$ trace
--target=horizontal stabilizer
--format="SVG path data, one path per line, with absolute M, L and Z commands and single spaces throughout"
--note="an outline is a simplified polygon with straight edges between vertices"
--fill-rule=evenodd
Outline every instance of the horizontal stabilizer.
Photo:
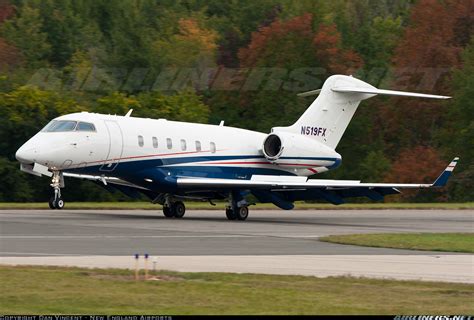
M 318 89 L 309 91 L 305 92 L 299 93 L 296 95 L 299 97 L 305 97 L 319 94 L 320 93 L 322 89 Z
M 272 132 L 287 132 L 306 135 L 309 139 L 314 140 L 332 149 L 336 148 L 356 111 L 361 101 L 380 95 L 384 95 L 439 99 L 448 99 L 451 97 L 438 95 L 390 90 L 379 89 L 363 81 L 350 76 L 338 75 L 333 75 L 326 79 L 321 89 L 314 90 L 298 93 L 297 96 L 302 97 L 307 97 L 317 95 L 309 107 L 293 125 L 285 127 L 276 127 L 272 128 Z M 320 128 L 324 130 L 326 134 L 308 134 L 315 128 Z
M 362 93 L 366 94 L 385 95 L 401 96 L 416 97 L 422 98 L 443 99 L 449 99 L 452 97 L 446 96 L 434 95 L 409 92 L 398 91 L 392 90 L 387 90 L 374 88 L 356 87 L 335 87 L 330 90 L 335 92 L 344 93 Z

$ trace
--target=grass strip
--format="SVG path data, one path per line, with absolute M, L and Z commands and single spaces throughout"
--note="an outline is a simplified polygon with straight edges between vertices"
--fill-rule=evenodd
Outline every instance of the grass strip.
M 392 248 L 431 251 L 456 252 L 474 253 L 474 233 L 401 233 L 403 234 L 396 233 L 392 234 L 388 233 L 383 234 L 363 234 L 341 235 L 336 235 L 319 238 L 320 241 L 342 244 L 375 247 Z
M 318 278 L 314 277 L 248 274 L 158 272 L 159 281 L 133 281 L 132 271 L 111 269 L 88 269 L 56 267 L 0 266 L 1 299 L 0 314 L 186 314 L 452 314 L 474 314 L 474 285 L 466 284 L 385 280 L 345 277 Z

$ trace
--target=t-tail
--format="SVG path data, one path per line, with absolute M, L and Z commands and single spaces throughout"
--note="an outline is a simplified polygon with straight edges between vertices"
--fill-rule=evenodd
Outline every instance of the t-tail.
M 440 99 L 448 99 L 448 96 L 444 96 L 388 90 L 378 89 L 365 82 L 350 76 L 338 75 L 333 75 L 327 79 L 323 85 L 322 89 L 315 90 L 299 94 L 299 96 L 319 95 L 297 121 L 292 126 L 286 127 L 277 127 L 273 128 L 274 132 L 282 131 L 296 133 L 307 136 L 320 142 L 333 149 L 335 149 L 342 137 L 358 106 L 361 101 L 375 96 L 380 94 L 387 95 Z

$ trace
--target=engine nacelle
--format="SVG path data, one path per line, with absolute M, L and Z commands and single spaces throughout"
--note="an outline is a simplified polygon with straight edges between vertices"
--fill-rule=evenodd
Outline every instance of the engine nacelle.
M 296 169 L 308 169 L 315 168 L 317 172 L 322 172 L 337 167 L 341 161 L 341 156 L 332 149 L 321 143 L 315 140 L 305 136 L 288 132 L 273 132 L 266 137 L 263 143 L 262 152 L 267 160 L 275 164 L 287 167 L 293 167 Z

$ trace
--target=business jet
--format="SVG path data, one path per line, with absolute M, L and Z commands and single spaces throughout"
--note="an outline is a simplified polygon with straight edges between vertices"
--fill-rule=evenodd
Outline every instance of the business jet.
M 321 89 L 305 92 L 299 96 L 319 95 L 293 125 L 286 127 L 274 127 L 269 134 L 220 125 L 212 125 L 133 117 L 130 110 L 125 116 L 109 115 L 84 112 L 64 115 L 54 119 L 15 152 L 22 171 L 38 176 L 45 175 L 52 178 L 51 186 L 53 191 L 49 203 L 50 209 L 62 209 L 64 205 L 61 190 L 65 185 L 64 176 L 91 180 L 109 189 L 117 189 L 134 198 L 144 193 L 152 202 L 163 206 L 163 215 L 168 218 L 182 218 L 185 213 L 184 200 L 200 200 L 205 201 L 222 200 L 227 201 L 226 216 L 229 220 L 245 220 L 249 213 L 249 195 L 263 203 L 272 203 L 281 209 L 292 210 L 295 201 L 320 199 L 335 204 L 342 204 L 349 197 L 366 197 L 373 200 L 382 200 L 384 196 L 399 193 L 402 188 L 428 188 L 445 186 L 458 160 L 456 157 L 432 184 L 364 183 L 354 180 L 339 180 L 313 179 L 308 177 L 335 169 L 341 164 L 341 156 L 335 149 L 361 101 L 377 95 L 392 95 L 424 98 L 447 99 L 451 97 L 378 89 L 351 76 L 335 75 L 327 79 Z

